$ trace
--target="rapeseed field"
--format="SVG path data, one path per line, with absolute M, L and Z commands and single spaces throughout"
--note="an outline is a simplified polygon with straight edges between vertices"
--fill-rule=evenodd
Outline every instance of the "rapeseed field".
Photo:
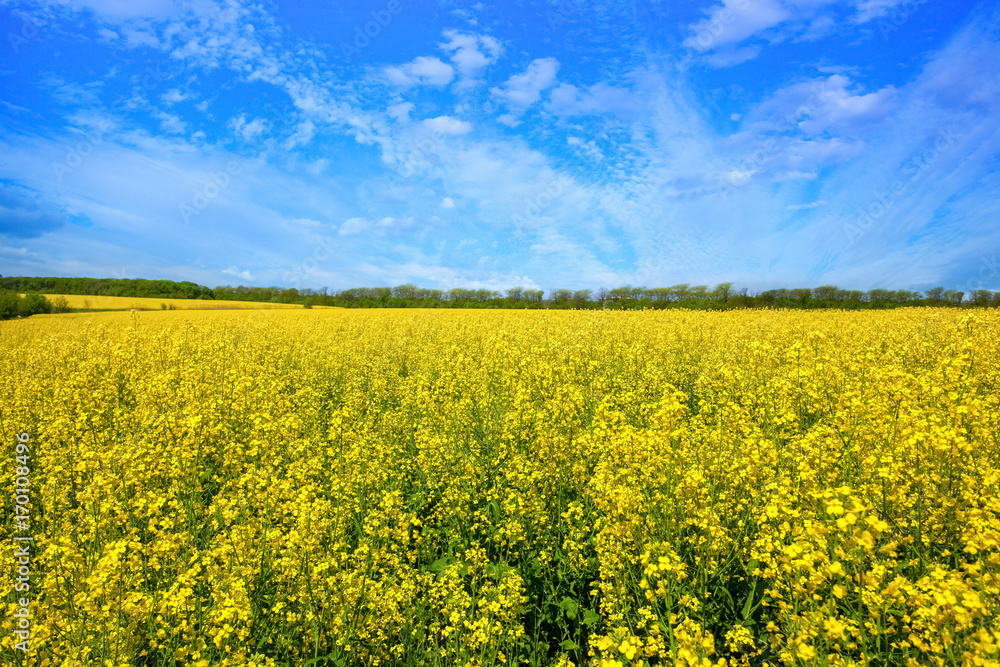
M 883 312 L 694 312 L 323 310 L 71 314 L 0 323 L 0 426 L 5 513 L 0 551 L 5 573 L 0 660 L 4 665 L 129 666 L 316 665 L 997 665 L 1000 640 L 1000 312 L 914 308 Z M 15 590 L 18 555 L 31 535 L 29 591 Z M 28 653 L 19 648 L 20 609 L 31 613 Z
M 48 300 L 54 302 L 59 299 L 64 299 L 67 306 L 72 309 L 91 310 L 155 310 L 159 309 L 198 310 L 224 309 L 229 310 L 258 309 L 300 309 L 304 307 L 300 304 L 296 304 L 227 300 L 212 300 L 177 298 L 134 297 L 46 294 Z M 331 308 L 331 306 L 311 306 L 315 308 Z

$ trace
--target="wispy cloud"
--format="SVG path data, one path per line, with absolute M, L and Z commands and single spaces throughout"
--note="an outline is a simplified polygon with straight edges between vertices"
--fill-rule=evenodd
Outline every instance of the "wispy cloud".
M 531 62 L 523 72 L 510 77 L 503 85 L 492 90 L 494 96 L 511 108 L 518 111 L 523 111 L 540 100 L 542 92 L 555 84 L 560 63 L 554 58 L 540 58 Z
M 480 8 L 459 24 L 407 5 L 387 33 L 346 65 L 331 58 L 318 21 L 316 39 L 257 5 L 187 2 L 122 5 L 110 1 L 45 7 L 55 26 L 76 25 L 74 37 L 55 28 L 45 39 L 80 54 L 81 68 L 66 67 L 58 58 L 16 61 L 0 80 L 4 104 L 0 110 L 0 248 L 5 250 L 5 272 L 86 274 L 113 265 L 214 284 L 232 280 L 331 287 L 414 282 L 432 285 L 582 287 L 731 280 L 754 287 L 835 282 L 858 286 L 910 286 L 961 278 L 985 247 L 997 247 L 994 189 L 1000 144 L 993 115 L 1000 89 L 992 64 L 1000 58 L 995 12 L 984 7 L 941 23 L 933 48 L 896 41 L 906 68 L 884 63 L 872 46 L 842 46 L 845 37 L 870 44 L 879 22 L 902 11 L 898 3 L 869 1 L 726 0 L 677 25 L 651 26 L 646 45 L 613 46 L 605 31 L 629 35 L 628 20 L 579 4 L 564 40 L 527 38 L 503 9 Z M 898 181 L 906 184 L 853 244 L 843 229 Z M 677 70 L 656 42 L 692 52 L 701 69 Z M 953 145 L 929 158 L 939 132 L 962 128 Z M 903 31 L 930 26 L 937 10 L 909 15 Z M 147 78 L 154 54 L 178 69 L 168 76 Z M 421 21 L 436 28 L 432 34 L 407 28 Z M 329 33 L 327 44 L 339 44 L 342 33 Z M 349 35 L 358 16 L 339 26 Z
M 394 85 L 404 87 L 423 85 L 444 86 L 451 82 L 454 77 L 454 69 L 448 64 L 435 57 L 421 56 L 416 58 L 410 63 L 396 67 L 390 67 L 385 70 L 388 80 Z

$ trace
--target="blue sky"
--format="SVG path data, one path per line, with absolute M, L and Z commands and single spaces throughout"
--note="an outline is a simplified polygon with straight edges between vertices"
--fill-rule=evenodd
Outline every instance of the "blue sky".
M 702 0 L 698 1 L 439 3 L 398 0 L 347 3 L 137 0 L 0 2 L 0 274 L 163 278 L 217 285 L 253 284 L 338 289 L 411 283 L 437 288 L 587 288 L 732 282 L 754 290 L 834 284 L 854 289 L 1000 288 L 1000 4 L 887 0 Z

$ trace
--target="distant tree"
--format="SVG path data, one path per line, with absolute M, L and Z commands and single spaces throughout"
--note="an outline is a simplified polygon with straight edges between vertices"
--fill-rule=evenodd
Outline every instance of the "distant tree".
M 836 285 L 826 285 L 812 289 L 812 297 L 817 300 L 824 301 L 836 301 L 839 291 L 840 291 Z
M 36 292 L 26 293 L 24 298 L 19 299 L 18 308 L 18 314 L 24 317 L 36 314 L 47 314 L 52 312 L 52 304 L 42 295 Z
M 19 307 L 21 299 L 16 292 L 9 290 L 2 290 L 0 293 L 0 319 L 10 319 L 19 316 Z
M 897 290 L 892 293 L 892 301 L 899 304 L 905 304 L 920 298 L 920 294 L 917 292 L 905 290 Z
M 590 301 L 590 297 L 593 292 L 589 289 L 584 289 L 573 292 L 572 299 L 572 307 L 578 309 L 583 309 L 587 307 Z
M 936 287 L 929 290 L 925 291 L 925 297 L 930 301 L 934 303 L 938 303 L 942 301 L 943 297 L 944 289 L 943 287 Z
M 414 284 L 404 284 L 399 286 L 392 288 L 391 292 L 393 297 L 404 299 L 412 300 L 417 298 L 418 287 Z
M 812 290 L 808 288 L 797 288 L 789 291 L 789 298 L 803 305 L 807 304 L 812 295 Z
M 650 300 L 656 303 L 662 303 L 670 300 L 670 292 L 669 288 L 661 287 L 659 288 L 654 288 L 646 290 L 646 297 Z
M 475 291 L 475 300 L 481 302 L 485 302 L 495 298 L 499 297 L 499 292 L 494 291 L 485 289 L 480 289 Z
M 631 293 L 631 286 L 612 288 L 608 293 L 608 301 L 614 304 L 627 300 Z
M 733 282 L 724 282 L 718 284 L 713 291 L 713 296 L 718 299 L 719 299 L 724 303 L 728 302 L 730 296 L 733 290 Z
M 689 286 L 688 282 L 683 284 L 679 284 L 668 288 L 672 294 L 675 300 L 683 300 L 690 297 Z
M 474 291 L 466 288 L 453 288 L 448 292 L 449 296 L 449 300 L 453 302 L 458 302 L 471 299 L 474 295 Z
M 984 289 L 973 290 L 970 296 L 972 301 L 975 306 L 981 307 L 989 305 L 992 301 L 993 295 L 992 291 Z
M 51 300 L 51 313 L 65 313 L 70 311 L 69 303 L 65 296 L 60 295 Z
M 698 285 L 690 288 L 690 295 L 698 300 L 703 299 L 707 296 L 708 286 L 706 285 Z
M 882 289 L 874 289 L 867 292 L 868 300 L 872 305 L 879 306 L 884 305 L 890 301 L 892 296 L 889 291 Z
M 542 303 L 544 295 L 544 291 L 537 289 L 529 289 L 525 291 L 525 298 L 534 304 L 538 305 Z
M 568 308 L 573 297 L 573 291 L 566 289 L 556 289 L 551 291 L 551 299 L 555 308 Z
M 295 288 L 289 288 L 281 291 L 277 297 L 281 303 L 292 303 L 296 301 L 299 297 L 299 291 Z
M 512 287 L 506 290 L 506 294 L 508 298 L 515 302 L 521 302 L 524 298 L 524 290 L 523 286 L 515 286 L 517 287 Z

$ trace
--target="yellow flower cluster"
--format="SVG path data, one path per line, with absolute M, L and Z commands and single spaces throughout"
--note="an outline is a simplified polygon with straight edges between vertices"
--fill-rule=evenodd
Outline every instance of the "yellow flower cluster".
M 321 310 L 73 314 L 0 323 L 0 436 L 12 462 L 16 432 L 31 433 L 31 664 L 44 665 L 417 665 L 1000 665 L 1000 313 L 911 308 L 884 312 L 696 312 Z M 11 582 L 2 601 L 0 664 L 16 664 L 14 617 L 21 596 Z M 0 559 L 13 563 L 15 527 L 9 518 L 0 530 Z M 14 464 L 1 468 L 0 487 L 14 489 Z M 6 516 L 14 517 L 13 496 L 4 493 Z

